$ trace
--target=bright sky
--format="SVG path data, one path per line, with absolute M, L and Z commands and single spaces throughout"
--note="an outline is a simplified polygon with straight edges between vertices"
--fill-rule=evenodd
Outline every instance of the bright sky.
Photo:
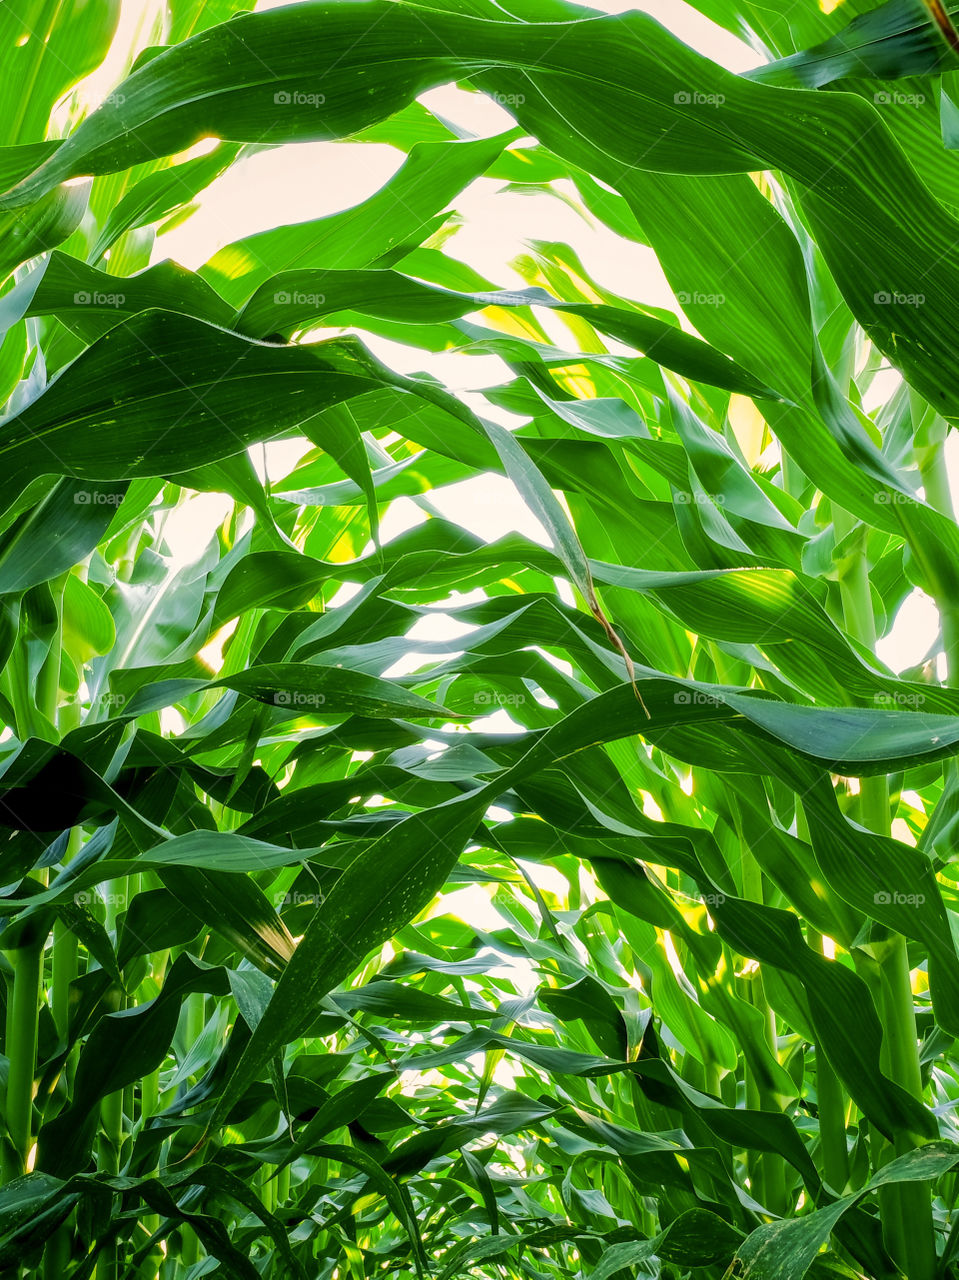
M 226 243 L 271 226 L 314 218 L 357 204 L 377 191 L 397 169 L 403 157 L 391 147 L 367 144 L 320 143 L 278 147 L 236 165 L 205 193 L 194 216 L 157 240 L 153 259 L 173 258 L 189 268 L 199 267 Z M 650 304 L 679 310 L 652 251 L 617 237 L 600 225 L 587 222 L 561 201 L 547 196 L 502 194 L 502 183 L 479 178 L 454 203 L 465 222 L 444 248 L 503 288 L 524 282 L 508 265 L 532 239 L 572 243 L 591 275 L 614 290 Z M 430 495 L 431 506 L 489 539 L 514 529 L 545 542 L 542 531 L 505 478 L 481 477 Z M 639 8 L 660 21 L 698 51 L 737 72 L 757 64 L 749 47 L 706 19 L 683 0 L 586 0 L 595 9 L 613 13 Z M 504 379 L 508 372 L 495 357 L 437 356 L 373 338 L 369 344 L 387 363 L 404 372 L 428 368 L 458 392 L 478 389 Z M 936 615 L 930 601 L 917 595 L 901 613 L 893 634 L 880 644 L 880 655 L 898 669 L 922 659 L 935 635 Z M 424 94 L 424 103 L 475 134 L 489 136 L 511 125 L 508 113 L 484 97 L 447 87 Z M 100 100 L 116 84 L 122 69 L 122 52 L 141 30 L 140 45 L 153 42 L 162 0 L 123 0 L 122 26 L 116 44 L 121 69 L 113 57 L 88 83 L 90 101 Z M 192 558 L 223 514 L 223 501 L 205 494 L 189 503 L 170 531 L 180 557 Z M 405 499 L 394 504 L 384 524 L 384 536 L 393 536 L 427 517 L 414 501 Z M 274 478 L 286 473 L 298 455 L 286 446 L 272 446 L 268 466 Z M 288 0 L 258 0 L 257 9 L 274 8 Z

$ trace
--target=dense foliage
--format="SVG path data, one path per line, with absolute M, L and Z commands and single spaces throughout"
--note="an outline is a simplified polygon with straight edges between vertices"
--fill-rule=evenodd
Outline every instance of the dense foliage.
M 756 1279 L 959 1276 L 959 969 L 955 835 L 959 803 L 959 540 L 945 461 L 959 404 L 959 40 L 956 5 L 924 0 L 693 1 L 694 9 L 754 48 L 756 71 L 730 74 L 640 11 L 611 16 L 553 0 L 308 0 L 245 14 L 243 0 L 174 0 L 150 6 L 133 49 L 117 39 L 121 0 L 8 0 L 0 6 L 0 651 L 0 800 L 4 1030 L 0 1272 L 13 1277 L 528 1277 L 735 1276 Z M 208 187 L 264 147 L 338 139 L 396 147 L 396 173 L 363 204 L 230 243 L 194 273 L 163 257 L 162 231 L 187 219 Z M 491 281 L 457 257 L 457 200 L 480 177 L 567 204 L 591 224 L 654 253 L 677 302 L 668 310 L 644 304 L 642 279 L 594 280 L 573 245 L 539 240 Z M 486 540 L 437 507 L 447 489 L 484 475 L 513 486 L 543 532 Z M 494 136 L 467 136 L 417 98 L 450 82 L 488 96 L 516 120 Z M 922 663 L 897 673 L 875 651 L 921 591 L 935 603 L 942 630 Z M 183 557 L 172 542 L 200 495 L 219 495 L 227 515 Z M 481 393 L 453 394 L 442 372 L 463 355 L 499 371 Z M 108 58 L 117 81 L 91 109 L 82 82 Z M 401 349 L 420 353 L 430 372 L 400 373 L 382 353 Z M 405 499 L 404 532 L 379 536 Z

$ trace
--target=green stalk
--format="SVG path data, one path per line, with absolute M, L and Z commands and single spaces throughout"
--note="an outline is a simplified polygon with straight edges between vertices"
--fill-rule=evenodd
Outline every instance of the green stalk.
M 70 1219 L 69 1217 L 49 1239 L 44 1247 L 43 1260 L 43 1280 L 61 1280 L 66 1273 L 70 1262 L 72 1250 Z
M 78 973 L 78 944 L 76 936 L 58 920 L 54 927 L 52 996 L 52 1006 L 54 1018 L 59 1034 L 64 1038 L 68 1035 L 69 1001 L 70 987 Z
M 141 1079 L 141 1092 L 140 1115 L 141 1123 L 145 1123 L 150 1117 L 156 1114 L 159 1108 L 160 1086 L 160 1069 L 157 1068 Z M 168 949 L 158 953 L 153 957 L 152 976 L 158 987 L 162 987 L 163 980 L 170 953 Z
M 848 1102 L 842 1083 L 822 1049 L 821 1045 L 816 1043 L 817 1096 L 819 1113 L 819 1128 L 825 1181 L 840 1195 L 849 1180 L 849 1161 L 846 1135 Z M 796 804 L 797 835 L 809 845 L 810 839 L 808 824 L 801 805 Z M 808 946 L 821 955 L 825 955 L 823 935 L 810 928 L 808 932 Z
M 259 1195 L 265 1210 L 274 1215 L 277 1207 L 277 1182 L 269 1165 L 262 1165 L 259 1179 L 260 1187 Z
M 51 1006 L 58 1033 L 65 1043 L 69 1033 L 70 988 L 78 973 L 78 938 L 59 918 L 54 924 L 51 958 Z M 44 1247 L 43 1260 L 44 1280 L 57 1280 L 65 1273 L 71 1257 L 74 1229 L 71 1215 L 51 1236 Z M 80 724 L 80 702 L 74 699 L 55 711 L 59 735 L 64 736 Z M 67 863 L 79 852 L 83 842 L 82 828 L 78 826 L 70 830 L 63 862 Z M 65 1059 L 62 1069 L 62 1074 L 68 1093 L 72 1094 L 73 1073 L 76 1065 L 77 1047 Z
M 846 1135 L 846 1101 L 840 1080 L 817 1043 L 816 1062 L 817 1096 L 819 1116 L 819 1129 L 824 1179 L 837 1194 L 842 1194 L 849 1178 L 849 1165 Z M 810 947 L 820 954 L 824 953 L 822 935 L 810 929 L 808 940 Z
M 159 1073 L 157 1069 L 142 1078 L 140 1096 L 140 1115 L 141 1121 L 146 1121 L 157 1112 L 159 1105 Z
M 124 1135 L 124 1091 L 120 1090 L 102 1099 L 100 1110 L 100 1132 L 98 1141 L 99 1169 L 114 1174 L 119 1173 Z M 120 1253 L 118 1241 L 114 1239 L 107 1244 L 99 1256 L 96 1269 L 97 1280 L 116 1280 L 120 1270 Z M 118 904 L 126 884 L 125 878 L 107 882 L 106 927 L 108 931 L 115 930 Z M 117 575 L 123 582 L 131 579 L 135 563 L 137 546 L 141 532 L 138 528 L 132 534 L 124 555 L 117 564 Z M 126 998 L 121 996 L 119 1009 L 126 1007 Z
M 782 489 L 793 497 L 800 499 L 809 481 L 789 455 L 783 450 L 781 460 L 781 469 Z
M 291 1167 L 288 1163 L 280 1169 L 276 1176 L 276 1192 L 277 1208 L 284 1208 L 289 1201 L 291 1185 Z
M 944 420 L 940 419 L 941 427 L 932 443 L 919 452 L 919 469 L 927 503 L 942 513 L 954 519 L 955 513 L 944 455 L 944 446 L 948 429 Z
M 142 878 L 138 873 L 128 877 L 125 882 L 126 888 L 125 904 L 127 910 L 133 900 L 142 890 Z M 134 1083 L 129 1083 L 123 1091 L 123 1099 L 122 1103 L 124 1114 L 129 1117 L 132 1126 L 135 1115 L 135 1090 Z M 137 1003 L 135 996 L 135 988 L 128 987 L 128 1005 Z
M 711 1056 L 704 1065 L 703 1071 L 704 1079 L 704 1092 L 716 1097 L 721 1097 L 721 1067 Z
M 43 963 L 44 937 L 38 936 L 7 955 L 15 969 L 12 997 L 8 1005 L 6 1024 L 7 1051 L 9 1062 L 6 1102 L 6 1121 L 11 1143 L 4 1146 L 2 1165 L 3 1183 L 9 1182 L 25 1172 L 32 1143 L 32 1115 Z
M 180 1261 L 182 1267 L 189 1268 L 199 1261 L 199 1241 L 192 1227 L 183 1222 L 180 1227 L 181 1238 Z
M 9 1063 L 6 1099 L 6 1120 L 10 1141 L 4 1148 L 0 1165 L 3 1181 L 7 1182 L 26 1171 L 33 1142 L 32 1119 L 38 1038 L 39 1009 L 43 993 L 43 963 L 46 932 L 42 931 L 24 939 L 23 945 L 7 955 L 14 969 L 13 987 L 7 1010 L 6 1044 Z M 22 735 L 24 727 L 20 715 L 45 737 L 49 736 L 49 726 L 56 726 L 59 700 L 62 595 L 64 583 L 63 579 L 50 585 L 58 606 L 58 620 L 49 653 L 38 674 L 34 708 L 23 682 L 29 684 L 26 668 L 26 654 L 22 647 L 15 648 L 9 662 L 12 684 L 21 698 L 17 708 L 18 730 Z
M 906 942 L 902 936 L 890 933 L 877 951 L 880 966 L 884 1065 L 890 1077 L 921 1102 L 922 1090 L 917 1029 Z M 938 1270 L 930 1189 L 923 1183 L 902 1183 L 883 1188 L 879 1198 L 884 1234 L 889 1250 L 911 1280 L 932 1280 Z M 858 545 L 847 556 L 840 571 L 839 582 L 846 630 L 868 648 L 875 649 L 876 633 L 866 554 L 866 528 L 860 528 Z M 859 817 L 862 825 L 879 834 L 890 835 L 889 780 L 883 775 L 860 778 Z M 857 522 L 841 509 L 834 510 L 837 541 L 852 532 Z M 904 1135 L 897 1137 L 895 1148 L 897 1155 L 911 1148 L 912 1142 Z
M 787 1213 L 785 1165 L 781 1156 L 770 1153 L 750 1153 L 751 1161 L 750 1168 L 762 1191 L 762 1196 L 753 1191 L 754 1196 L 774 1212 L 781 1215 Z M 778 1060 L 776 1018 L 766 999 L 761 969 L 757 968 L 749 980 L 749 998 L 762 1014 L 764 1038 L 774 1059 Z M 743 894 L 746 899 L 761 904 L 764 900 L 763 878 L 760 866 L 747 846 L 743 842 L 742 867 Z M 753 1079 L 753 1072 L 746 1066 L 747 1105 L 763 1110 L 776 1112 L 780 1110 L 778 1099 Z
M 66 1041 L 68 1033 L 70 988 L 78 973 L 78 939 L 74 933 L 59 920 L 54 925 L 52 956 L 52 1010 L 59 1035 Z M 68 863 L 79 851 L 83 842 L 81 827 L 74 827 L 70 832 L 64 861 Z M 68 1063 L 64 1063 L 64 1071 L 68 1074 Z
M 195 992 L 186 997 L 186 1019 L 184 1031 L 188 1051 L 201 1037 L 206 1025 L 206 1005 L 204 992 Z
M 919 455 L 919 467 L 927 502 L 950 519 L 955 520 L 955 510 L 945 461 L 944 448 L 947 426 L 943 420 L 939 437 Z M 944 592 L 936 592 L 936 603 L 942 625 L 943 643 L 947 669 L 947 683 L 954 686 L 959 684 L 959 601 Z
M 104 1098 L 101 1103 L 101 1118 L 102 1130 L 100 1138 L 100 1152 L 101 1168 L 113 1174 L 118 1174 L 120 1167 L 120 1154 L 123 1138 L 123 1092 L 119 1090 Z M 117 892 L 114 886 L 124 882 L 120 881 L 110 881 L 108 885 L 105 922 L 108 932 L 115 928 L 117 913 Z M 125 1008 L 126 1000 L 120 997 L 119 1009 Z
M 145 1127 L 150 1118 L 158 1112 L 160 1104 L 160 1071 L 159 1066 L 140 1080 L 140 1124 Z M 162 986 L 164 974 L 169 958 L 169 949 L 154 954 L 152 966 L 152 975 L 158 986 Z M 160 1216 L 156 1214 L 145 1214 L 142 1220 L 143 1229 L 151 1235 L 160 1228 Z
M 761 1204 L 766 1204 L 765 1173 L 761 1154 L 753 1149 L 747 1149 L 745 1159 L 750 1195 Z M 761 1110 L 761 1098 L 754 1074 L 747 1063 L 744 1067 L 745 1105 L 749 1111 Z
M 98 1169 L 104 1173 L 118 1175 L 121 1167 L 121 1153 L 124 1137 L 124 1090 L 118 1090 L 102 1099 L 100 1107 L 100 1131 L 98 1143 Z M 115 1237 L 105 1245 L 98 1258 L 96 1272 L 97 1280 L 116 1280 L 120 1273 L 120 1245 Z M 105 923 L 108 932 L 115 930 L 118 911 L 119 885 L 125 884 L 124 880 L 107 882 L 106 918 Z M 121 995 L 119 1009 L 126 1007 L 126 998 Z
M 206 1004 L 204 992 L 196 992 L 186 996 L 184 1032 L 185 1044 L 187 1053 L 201 1036 L 206 1024 Z M 192 1228 L 183 1223 L 181 1230 L 182 1246 L 180 1260 L 184 1267 L 191 1266 L 199 1260 L 200 1254 L 199 1250 L 200 1242 Z M 264 1175 L 261 1171 L 261 1182 Z

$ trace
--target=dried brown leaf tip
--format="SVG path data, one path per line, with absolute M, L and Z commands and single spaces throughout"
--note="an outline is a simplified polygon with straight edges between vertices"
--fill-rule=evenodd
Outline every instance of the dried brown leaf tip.
M 941 0 L 922 0 L 944 38 L 955 53 L 959 56 L 959 33 Z
M 606 635 L 610 642 L 623 659 L 626 665 L 628 676 L 636 698 L 648 719 L 652 719 L 651 714 L 639 690 L 635 676 L 635 668 L 631 658 L 622 641 L 603 611 L 592 591 L 588 601 L 590 609 L 593 615 L 603 628 Z

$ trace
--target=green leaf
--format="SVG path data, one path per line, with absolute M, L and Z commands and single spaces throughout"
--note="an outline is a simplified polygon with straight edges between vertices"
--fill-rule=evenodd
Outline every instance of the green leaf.
M 374 947 L 381 945 L 428 904 L 447 878 L 488 804 L 485 791 L 468 795 L 423 813 L 412 814 L 374 842 L 346 867 L 315 914 L 276 986 L 272 999 L 218 1101 L 211 1128 L 227 1116 L 265 1064 L 281 1046 L 296 1038 L 318 1013 L 318 1002 L 351 972 Z
M 104 535 L 126 491 L 125 483 L 104 484 L 92 490 L 84 481 L 63 479 L 57 482 L 29 512 L 19 517 L 0 537 L 0 593 L 20 593 L 59 576 L 90 554 Z
M 491 139 L 416 144 L 395 175 L 367 201 L 344 211 L 299 224 L 285 225 L 251 235 L 218 251 L 199 273 L 216 291 L 238 308 L 272 277 L 287 271 L 318 268 L 341 270 L 366 267 L 390 254 L 401 253 L 419 242 L 446 220 L 443 211 L 468 183 L 485 171 L 500 153 L 511 135 L 500 135 Z
M 820 88 L 842 78 L 869 77 L 893 80 L 907 76 L 935 74 L 954 66 L 956 57 L 939 26 L 929 15 L 929 10 L 911 0 L 888 0 L 874 8 L 858 15 L 837 34 L 807 50 L 764 66 L 751 74 L 751 78 L 762 82 Z M 945 4 L 942 8 L 954 18 L 959 12 L 959 5 Z
M 739 1248 L 737 1255 L 742 1275 L 750 1280 L 771 1280 L 786 1275 L 800 1277 L 805 1275 L 839 1219 L 869 1193 L 880 1188 L 901 1183 L 931 1181 L 952 1169 L 959 1160 L 959 1153 L 954 1143 L 936 1142 L 902 1156 L 886 1165 L 856 1194 L 839 1199 L 832 1205 L 795 1220 L 770 1223 L 756 1229 Z
M 201 322 L 152 310 L 117 325 L 80 356 L 31 404 L 0 424 L 0 455 L 8 504 L 33 477 L 53 473 L 94 481 L 113 481 L 182 470 L 232 456 L 258 440 L 276 437 L 316 414 L 319 405 L 335 403 L 381 385 L 381 378 L 354 342 L 345 338 L 311 347 L 281 348 L 253 342 Z M 270 419 L 264 420 L 263 407 L 270 405 Z

